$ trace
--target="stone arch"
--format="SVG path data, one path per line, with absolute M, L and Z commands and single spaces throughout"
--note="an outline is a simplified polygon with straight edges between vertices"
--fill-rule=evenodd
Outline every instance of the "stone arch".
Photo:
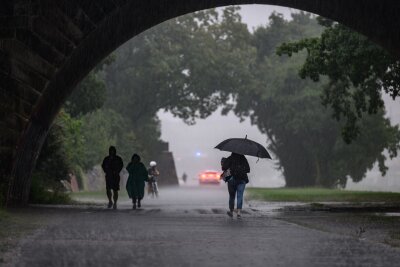
M 393 0 L 371 0 L 367 1 L 347 0 L 187 0 L 152 0 L 140 1 L 118 0 L 101 0 L 83 1 L 75 0 L 41 1 L 13 0 L 0 4 L 0 18 L 3 26 L 0 32 L 0 77 L 2 93 L 5 97 L 0 104 L 5 105 L 11 94 L 14 102 L 7 110 L 12 112 L 12 118 L 6 114 L 1 114 L 1 125 L 4 130 L 1 134 L 2 157 L 12 158 L 12 162 L 2 170 L 2 180 L 7 175 L 10 179 L 8 198 L 8 204 L 22 204 L 27 203 L 30 185 L 30 177 L 42 145 L 53 120 L 64 102 L 78 83 L 83 79 L 96 64 L 123 43 L 143 31 L 166 20 L 188 13 L 215 7 L 244 4 L 257 4 L 276 5 L 294 8 L 318 14 L 342 23 L 367 36 L 390 51 L 396 56 L 400 56 L 400 20 L 398 16 L 400 9 L 400 2 Z

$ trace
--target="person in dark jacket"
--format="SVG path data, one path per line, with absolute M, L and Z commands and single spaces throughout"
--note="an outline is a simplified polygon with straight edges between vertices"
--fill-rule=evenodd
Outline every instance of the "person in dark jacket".
M 243 202 L 243 196 L 246 185 L 249 181 L 247 173 L 251 171 L 247 160 L 244 155 L 233 153 L 230 156 L 222 161 L 222 169 L 224 172 L 229 170 L 232 177 L 227 181 L 228 185 L 229 197 L 229 211 L 226 213 L 231 217 L 233 217 L 234 206 L 235 202 L 235 198 L 237 195 L 237 217 L 241 219 L 241 213 Z
M 131 161 L 126 168 L 129 173 L 129 176 L 126 185 L 126 189 L 130 198 L 132 199 L 133 209 L 136 209 L 136 201 L 139 208 L 141 207 L 141 200 L 143 200 L 145 183 L 148 179 L 148 172 L 146 168 L 142 162 L 140 156 L 135 153 L 132 157 Z
M 116 153 L 116 148 L 113 146 L 109 146 L 109 156 L 105 157 L 102 163 L 102 168 L 105 173 L 106 183 L 106 191 L 109 202 L 108 207 L 109 208 L 113 207 L 113 209 L 117 209 L 118 192 L 120 188 L 120 178 L 119 174 L 123 167 L 123 162 L 121 158 Z M 114 203 L 112 201 L 112 195 L 113 197 Z M 114 193 L 112 194 L 111 189 Z

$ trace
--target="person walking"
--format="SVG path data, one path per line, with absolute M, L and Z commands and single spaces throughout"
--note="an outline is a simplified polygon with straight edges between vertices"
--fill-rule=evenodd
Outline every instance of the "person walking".
M 116 154 L 116 148 L 113 146 L 109 146 L 109 156 L 105 157 L 102 163 L 102 168 L 105 173 L 106 185 L 106 193 L 109 201 L 108 208 L 114 207 L 112 208 L 117 210 L 118 193 L 120 186 L 120 178 L 119 174 L 123 167 L 123 162 L 121 157 Z M 113 196 L 114 203 L 111 201 Z M 112 194 L 111 189 L 113 192 Z
M 222 167 L 222 171 L 231 173 L 226 180 L 228 185 L 229 199 L 229 211 L 227 212 L 228 216 L 233 217 L 233 213 L 235 204 L 235 197 L 237 197 L 237 217 L 241 219 L 241 213 L 243 202 L 243 198 L 245 187 L 249 181 L 247 173 L 251 171 L 247 160 L 245 156 L 236 153 L 232 153 L 229 157 L 221 161 Z
M 182 178 L 183 183 L 187 184 L 186 183 L 187 179 L 187 174 L 185 173 L 183 173 Z
M 130 198 L 132 199 L 133 209 L 136 209 L 136 201 L 139 209 L 141 206 L 141 200 L 143 200 L 145 183 L 148 179 L 148 173 L 146 168 L 142 162 L 140 156 L 136 154 L 134 154 L 131 159 L 131 161 L 126 168 L 129 174 L 128 179 L 126 185 L 126 189 Z

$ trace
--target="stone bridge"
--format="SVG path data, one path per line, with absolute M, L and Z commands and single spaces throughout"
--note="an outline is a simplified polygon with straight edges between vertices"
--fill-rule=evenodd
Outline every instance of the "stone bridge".
M 365 35 L 399 58 L 400 54 L 400 1 L 391 0 L 209 0 L 23 0 L 0 0 L 0 90 L 1 94 L 0 105 L 0 175 L 3 197 L 7 194 L 8 204 L 26 204 L 29 193 L 31 172 L 53 120 L 63 103 L 78 83 L 105 57 L 123 43 L 143 31 L 166 20 L 194 11 L 221 6 L 245 4 L 261 4 L 285 6 L 310 12 L 329 18 L 344 24 Z

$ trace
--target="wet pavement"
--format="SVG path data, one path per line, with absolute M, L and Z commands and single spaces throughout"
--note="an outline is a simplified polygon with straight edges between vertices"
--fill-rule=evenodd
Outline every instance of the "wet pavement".
M 54 214 L 51 222 L 20 242 L 18 255 L 10 265 L 17 266 L 239 266 L 395 266 L 400 260 L 400 249 L 358 238 L 304 227 L 287 221 L 280 212 L 274 210 L 283 204 L 247 203 L 242 219 L 230 218 L 226 215 L 227 193 L 224 187 L 191 187 L 176 189 L 161 189 L 159 199 L 144 199 L 142 209 L 132 210 L 128 200 L 121 201 L 118 210 L 109 210 L 102 206 L 97 205 L 56 208 L 35 208 L 40 212 Z

